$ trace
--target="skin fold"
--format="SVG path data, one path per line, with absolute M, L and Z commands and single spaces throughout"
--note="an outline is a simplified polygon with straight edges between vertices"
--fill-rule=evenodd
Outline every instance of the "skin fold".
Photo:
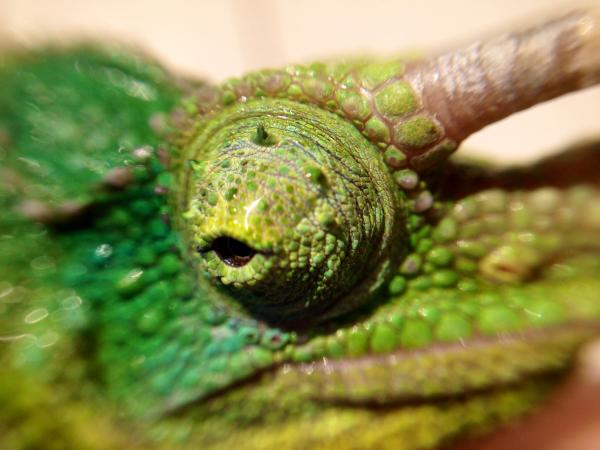
M 583 143 L 528 167 L 501 168 L 449 158 L 469 134 L 520 109 L 600 82 L 600 34 L 597 13 L 575 12 L 556 20 L 426 59 L 348 60 L 264 70 L 215 85 L 178 78 L 147 57 L 123 49 L 90 45 L 8 52 L 0 61 L 0 359 L 5 368 L 0 385 L 0 449 L 163 449 L 167 448 L 434 449 L 462 436 L 486 432 L 519 418 L 540 403 L 570 368 L 580 346 L 598 335 L 600 314 L 600 229 L 599 142 Z

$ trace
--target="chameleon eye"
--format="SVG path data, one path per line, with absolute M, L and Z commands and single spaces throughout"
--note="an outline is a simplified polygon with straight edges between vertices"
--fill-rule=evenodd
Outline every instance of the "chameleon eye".
M 315 107 L 282 100 L 264 99 L 232 107 L 218 114 L 191 139 L 183 154 L 189 170 L 182 176 L 179 203 L 185 221 L 181 224 L 191 249 L 201 249 L 192 253 L 192 262 L 197 265 L 199 277 L 210 282 L 254 315 L 278 324 L 305 323 L 307 318 L 318 321 L 352 310 L 368 299 L 385 280 L 390 266 L 390 254 L 401 256 L 402 237 L 404 228 L 401 195 L 379 151 L 351 124 L 335 115 Z
M 236 239 L 226 236 L 222 236 L 216 238 L 213 242 L 212 249 L 224 263 L 232 267 L 242 267 L 249 263 L 257 252 L 255 250 L 242 242 Z

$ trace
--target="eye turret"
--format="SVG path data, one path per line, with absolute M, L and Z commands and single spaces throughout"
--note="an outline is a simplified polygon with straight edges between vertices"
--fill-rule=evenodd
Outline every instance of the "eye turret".
M 254 314 L 279 323 L 318 320 L 344 313 L 366 301 L 386 279 L 394 263 L 391 259 L 402 255 L 404 221 L 401 195 L 378 149 L 366 140 L 352 124 L 317 107 L 281 100 L 264 99 L 229 108 L 212 119 L 193 140 L 185 156 L 189 162 L 180 200 L 184 219 L 182 223 L 200 277 L 207 273 L 210 281 L 235 301 Z

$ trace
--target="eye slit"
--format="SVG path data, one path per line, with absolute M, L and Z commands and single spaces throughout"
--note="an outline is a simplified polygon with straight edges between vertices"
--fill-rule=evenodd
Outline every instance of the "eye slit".
M 223 236 L 215 239 L 212 244 L 212 249 L 223 262 L 228 265 L 234 267 L 242 267 L 249 263 L 257 252 L 254 249 L 242 242 L 233 238 L 227 236 Z

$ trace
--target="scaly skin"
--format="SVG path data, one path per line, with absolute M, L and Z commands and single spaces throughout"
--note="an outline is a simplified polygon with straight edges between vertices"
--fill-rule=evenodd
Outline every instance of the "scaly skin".
M 550 24 L 427 60 L 337 62 L 263 71 L 215 86 L 175 79 L 152 61 L 120 51 L 87 47 L 12 53 L 0 63 L 0 203 L 4 212 L 0 220 L 0 359 L 9 369 L 0 385 L 0 447 L 4 449 L 225 448 L 267 449 L 433 448 L 462 434 L 486 430 L 522 415 L 541 400 L 571 362 L 581 344 L 597 335 L 600 320 L 600 191 L 595 171 L 600 155 L 597 144 L 523 170 L 482 169 L 445 161 L 468 134 L 517 110 L 600 81 L 600 34 L 594 14 L 575 13 Z

